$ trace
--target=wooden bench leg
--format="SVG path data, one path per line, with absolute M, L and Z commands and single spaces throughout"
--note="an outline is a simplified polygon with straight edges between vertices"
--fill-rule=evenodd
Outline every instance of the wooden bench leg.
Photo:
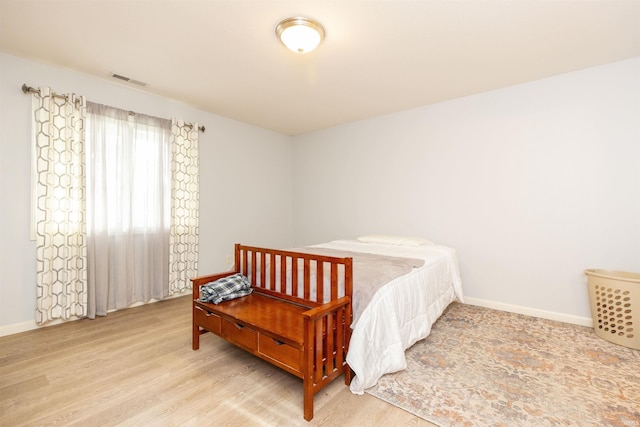
M 197 326 L 194 326 L 194 328 L 192 340 L 192 349 L 194 350 L 198 350 L 199 348 L 199 338 L 200 336 L 199 331 Z
M 309 422 L 313 417 L 313 405 L 314 395 L 313 384 L 313 380 L 312 376 L 303 380 L 303 397 L 304 401 L 303 405 L 304 409 L 304 419 Z
M 345 365 L 344 377 L 346 386 L 349 386 L 352 380 L 353 374 L 352 370 L 350 369 L 349 365 Z
M 195 310 L 192 310 L 193 312 L 192 316 L 194 317 L 192 320 L 192 348 L 193 350 L 197 350 L 199 349 L 200 337 L 200 333 L 199 326 L 196 324 L 195 319 Z

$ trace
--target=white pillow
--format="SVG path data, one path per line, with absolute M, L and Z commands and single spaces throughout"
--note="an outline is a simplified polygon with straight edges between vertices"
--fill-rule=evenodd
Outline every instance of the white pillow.
M 364 243 L 375 243 L 392 245 L 405 246 L 411 246 L 413 247 L 425 245 L 434 245 L 434 243 L 428 240 L 418 237 L 412 237 L 376 234 L 366 235 L 358 237 L 357 240 Z

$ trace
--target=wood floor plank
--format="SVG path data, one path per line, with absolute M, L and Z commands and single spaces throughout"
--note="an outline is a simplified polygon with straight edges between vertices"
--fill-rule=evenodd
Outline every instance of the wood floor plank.
M 191 297 L 181 297 L 116 312 L 94 320 L 85 319 L 0 338 L 0 425 L 5 426 L 147 426 L 335 426 L 434 426 L 425 421 L 369 395 L 357 396 L 352 394 L 341 380 L 336 380 L 316 395 L 314 419 L 310 422 L 304 422 L 302 408 L 302 382 L 297 378 L 247 353 L 211 334 L 202 335 L 200 350 L 191 350 Z

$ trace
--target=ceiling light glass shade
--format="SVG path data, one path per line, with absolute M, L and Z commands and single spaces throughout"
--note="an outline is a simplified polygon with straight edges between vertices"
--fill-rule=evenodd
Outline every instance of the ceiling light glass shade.
M 296 17 L 292 18 L 288 18 L 280 22 L 276 27 L 276 33 L 278 37 L 286 47 L 296 53 L 306 53 L 311 51 L 317 47 L 324 38 L 324 28 L 318 23 L 310 19 L 301 17 Z

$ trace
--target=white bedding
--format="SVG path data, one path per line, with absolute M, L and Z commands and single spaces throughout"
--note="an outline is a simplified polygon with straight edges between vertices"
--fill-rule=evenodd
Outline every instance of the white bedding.
M 363 243 L 356 240 L 337 240 L 313 246 L 338 250 L 369 253 L 399 257 L 419 258 L 425 260 L 425 264 L 389 282 L 378 290 L 360 316 L 352 325 L 352 334 L 347 359 L 348 364 L 355 373 L 349 389 L 356 394 L 363 394 L 364 390 L 375 385 L 382 375 L 407 368 L 404 351 L 417 341 L 428 336 L 432 326 L 449 304 L 455 300 L 464 301 L 456 253 L 454 249 L 439 245 L 405 246 L 369 243 Z

